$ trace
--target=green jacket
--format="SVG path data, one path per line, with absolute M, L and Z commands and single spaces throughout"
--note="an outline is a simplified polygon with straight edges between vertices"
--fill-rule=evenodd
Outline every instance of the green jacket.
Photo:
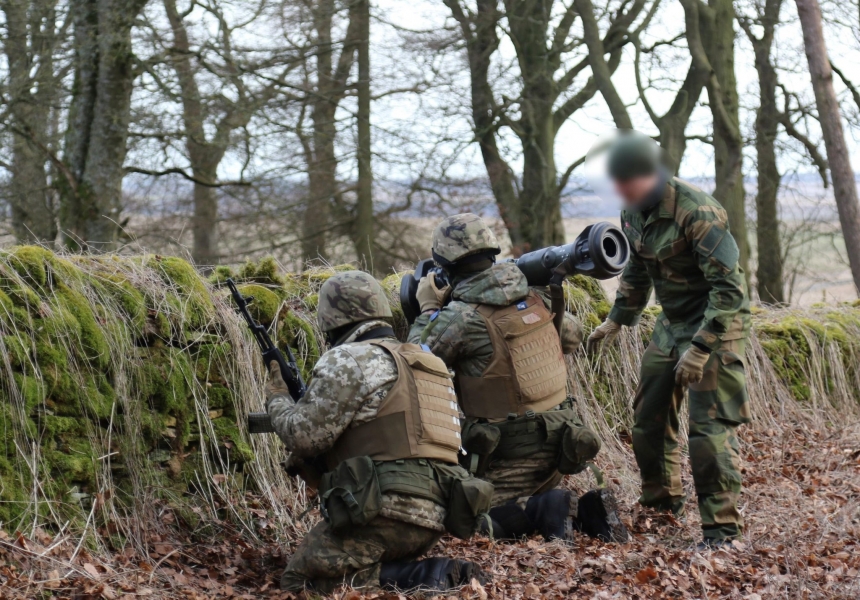
M 695 342 L 716 350 L 725 342 L 747 338 L 750 328 L 749 298 L 744 273 L 738 263 L 739 249 L 729 230 L 726 211 L 714 198 L 692 185 L 676 178 L 668 183 L 665 196 L 657 206 L 644 212 L 621 211 L 622 228 L 631 246 L 631 258 L 622 275 L 614 306 L 608 318 L 622 325 L 632 326 L 637 323 L 653 289 L 663 310 L 655 326 L 654 340 L 664 352 Z

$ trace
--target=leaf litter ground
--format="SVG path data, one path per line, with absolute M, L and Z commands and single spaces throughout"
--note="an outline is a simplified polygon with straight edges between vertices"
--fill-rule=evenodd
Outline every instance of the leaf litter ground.
M 631 542 L 620 546 L 581 538 L 572 543 L 545 543 L 537 537 L 514 544 L 495 543 L 481 537 L 465 542 L 445 537 L 433 553 L 476 561 L 493 574 L 493 582 L 481 587 L 477 582 L 443 598 L 632 598 L 689 598 L 762 600 L 772 598 L 860 598 L 860 426 L 832 429 L 799 426 L 781 431 L 753 426 L 743 430 L 745 538 L 731 549 L 705 553 L 695 551 L 700 527 L 693 503 L 686 522 L 639 508 L 632 493 L 621 497 L 622 516 L 635 536 Z M 119 554 L 95 552 L 60 534 L 0 532 L 0 599 L 119 599 L 148 598 L 193 600 L 213 598 L 296 598 L 277 591 L 280 574 L 297 540 L 281 545 L 270 542 L 251 543 L 226 523 L 215 524 L 204 537 L 198 533 L 172 539 L 151 536 L 147 549 L 127 548 Z M 344 588 L 333 597 L 348 600 L 367 598 L 405 598 L 398 594 L 366 593 Z M 169 523 L 181 518 L 165 506 L 161 516 Z M 687 474 L 684 485 L 692 488 Z

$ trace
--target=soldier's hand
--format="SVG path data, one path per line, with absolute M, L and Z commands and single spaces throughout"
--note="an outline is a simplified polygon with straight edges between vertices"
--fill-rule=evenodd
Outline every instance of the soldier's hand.
M 436 285 L 434 275 L 431 275 L 420 278 L 416 293 L 416 298 L 419 302 L 421 313 L 439 309 L 444 305 L 447 298 L 451 291 L 451 286 L 448 285 L 440 289 Z
M 676 384 L 684 387 L 701 382 L 704 372 L 704 368 L 710 357 L 710 353 L 706 352 L 694 345 L 693 345 L 682 355 L 675 369 L 676 373 Z
M 596 353 L 603 345 L 611 343 L 616 338 L 620 331 L 622 326 L 611 319 L 606 319 L 603 324 L 597 327 L 588 338 L 586 344 L 586 350 L 587 354 L 592 355 Z
M 269 364 L 269 377 L 264 389 L 267 399 L 267 403 L 277 396 L 289 395 L 289 389 L 282 376 L 278 362 L 273 360 Z

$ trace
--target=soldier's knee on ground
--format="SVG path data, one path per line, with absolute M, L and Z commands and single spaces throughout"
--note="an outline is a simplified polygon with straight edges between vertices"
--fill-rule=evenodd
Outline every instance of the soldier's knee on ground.
M 483 584 L 489 582 L 490 576 L 476 564 L 472 562 L 441 557 L 435 557 L 419 561 L 402 561 L 383 564 L 379 572 L 379 585 L 384 589 L 400 591 L 417 591 L 421 590 L 436 591 L 444 591 L 469 584 L 474 578 Z

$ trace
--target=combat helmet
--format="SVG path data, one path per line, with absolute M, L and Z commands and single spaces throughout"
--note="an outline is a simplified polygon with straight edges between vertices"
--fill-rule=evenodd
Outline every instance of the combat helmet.
M 435 261 L 443 267 L 448 266 L 472 255 L 490 253 L 494 255 L 499 254 L 501 250 L 494 234 L 481 217 L 472 213 L 463 213 L 446 218 L 434 229 L 432 239 L 432 254 Z
M 379 282 L 372 275 L 355 270 L 338 273 L 325 281 L 320 290 L 317 312 L 318 325 L 322 331 L 328 333 L 345 326 L 372 319 L 391 319 L 392 314 L 387 296 Z

